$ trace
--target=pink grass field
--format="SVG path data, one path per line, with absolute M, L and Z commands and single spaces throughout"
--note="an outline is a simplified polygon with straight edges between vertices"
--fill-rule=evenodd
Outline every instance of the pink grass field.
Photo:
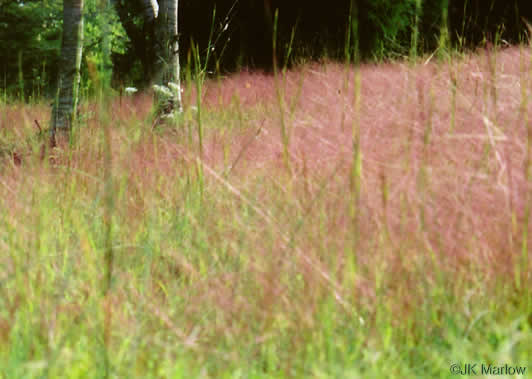
M 532 228 L 527 220 L 532 196 L 531 165 L 532 119 L 532 55 L 529 47 L 516 47 L 453 58 L 452 62 L 431 61 L 366 64 L 356 67 L 333 63 L 307 64 L 276 76 L 248 71 L 205 82 L 202 92 L 203 157 L 206 193 L 225 193 L 212 209 L 211 224 L 224 215 L 229 203 L 249 201 L 261 216 L 255 224 L 246 226 L 252 246 L 264 259 L 273 253 L 262 251 L 270 237 L 262 229 L 271 223 L 294 231 L 296 218 L 304 219 L 303 226 L 292 233 L 302 256 L 310 257 L 317 270 L 302 270 L 306 281 L 318 280 L 324 271 L 341 280 L 341 268 L 347 264 L 349 251 L 355 248 L 358 266 L 366 268 L 357 285 L 370 303 L 381 269 L 389 288 L 402 286 L 398 294 L 413 293 L 426 260 L 436 259 L 443 271 L 450 275 L 470 271 L 492 281 L 487 286 L 519 280 L 531 286 L 531 263 L 528 257 Z M 87 142 L 106 121 L 111 127 L 114 171 L 129 178 L 123 207 L 131 223 L 150 207 L 149 194 L 165 190 L 157 186 L 160 177 L 177 178 L 194 165 L 198 155 L 196 93 L 193 83 L 184 89 L 185 113 L 182 125 L 153 131 L 149 122 L 138 121 L 148 118 L 152 101 L 150 93 L 120 100 L 114 98 L 105 122 L 95 105 L 83 105 L 84 110 L 90 109 L 79 139 Z M 26 146 L 18 145 L 16 153 L 23 158 L 19 165 L 7 153 L 3 156 L 0 193 L 16 202 L 16 195 L 29 175 L 47 181 L 54 168 L 31 156 Z M 47 106 L 5 105 L 0 127 L 14 135 L 26 135 L 34 129 L 33 119 L 48 120 Z M 96 177 L 101 176 L 103 154 L 100 148 L 89 144 L 75 148 L 70 158 L 63 150 L 56 151 L 56 165 L 65 164 Z M 218 288 L 210 300 L 225 308 L 237 308 L 238 299 L 229 295 L 228 278 L 205 286 Z M 354 170 L 354 143 L 358 142 L 362 159 L 361 171 Z M 139 141 L 131 142 L 130 124 L 139 123 L 142 133 Z M 407 295 L 396 306 L 415 311 Z M 426 281 L 436 281 L 436 272 L 426 270 Z M 236 238 L 230 232 L 218 238 Z M 279 238 L 279 251 L 287 243 Z M 335 254 L 334 265 L 326 253 Z M 302 258 L 301 265 L 311 264 Z
M 326 243 L 339 248 L 349 240 L 351 217 L 349 213 L 350 174 L 353 160 L 353 129 L 358 130 L 362 164 L 359 222 L 363 239 L 357 243 L 368 254 L 376 254 L 375 235 L 386 230 L 394 252 L 417 247 L 443 255 L 441 260 L 451 267 L 466 262 L 481 266 L 489 273 L 512 277 L 516 260 L 530 244 L 531 229 L 524 235 L 522 227 L 531 202 L 530 146 L 532 135 L 532 57 L 530 49 L 513 47 L 493 52 L 484 51 L 447 63 L 429 61 L 413 66 L 407 63 L 368 64 L 356 69 L 333 63 L 305 65 L 277 79 L 269 75 L 246 72 L 206 84 L 203 100 L 204 107 L 216 115 L 239 106 L 247 117 L 242 128 L 209 130 L 203 159 L 212 167 L 223 168 L 223 149 L 229 145 L 233 155 L 240 155 L 232 182 L 249 181 L 249 177 L 267 175 L 274 182 L 287 169 L 303 208 L 310 207 L 321 186 L 325 186 L 325 201 L 330 210 L 331 233 L 320 237 L 327 239 Z M 284 164 L 281 116 L 289 132 L 289 168 Z M 358 73 L 361 80 L 359 102 L 357 106 L 355 77 Z M 391 253 L 390 261 L 401 260 L 400 254 Z M 530 281 L 529 267 L 521 267 Z M 523 235 L 527 236 L 527 245 L 523 246 Z

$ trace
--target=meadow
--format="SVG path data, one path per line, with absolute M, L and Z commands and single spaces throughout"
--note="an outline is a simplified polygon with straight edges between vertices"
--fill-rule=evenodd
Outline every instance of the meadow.
M 1 378 L 65 377 L 70 378 L 282 378 L 286 377 L 359 378 L 454 377 L 456 367 L 525 367 L 522 377 L 530 376 L 532 344 L 531 210 L 532 190 L 532 50 L 525 45 L 442 57 L 353 65 L 327 62 L 303 64 L 275 75 L 245 71 L 200 82 L 184 81 L 184 113 L 178 121 L 153 125 L 151 93 L 120 97 L 109 93 L 82 103 L 74 141 L 48 150 L 35 122 L 45 127 L 50 114 L 48 103 L 26 104 L 4 100 L 0 105 L 0 369 Z

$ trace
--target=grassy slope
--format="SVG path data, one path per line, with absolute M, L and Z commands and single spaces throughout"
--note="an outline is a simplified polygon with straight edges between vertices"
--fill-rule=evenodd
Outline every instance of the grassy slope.
M 28 137 L 34 133 L 33 119 L 47 120 L 47 106 L 1 105 L 0 228 L 0 376 L 6 378 L 39 377 L 101 377 L 106 371 L 106 350 L 112 377 L 449 377 L 452 363 L 475 363 L 528 366 L 531 371 L 532 319 L 530 235 L 532 116 L 532 60 L 530 48 L 511 48 L 489 55 L 484 52 L 445 63 L 365 65 L 355 70 L 338 64 L 307 65 L 278 78 L 248 72 L 205 83 L 200 110 L 188 107 L 182 124 L 152 130 L 148 118 L 151 102 L 147 94 L 121 101 L 111 98 L 104 106 L 86 105 L 82 120 L 83 127 L 75 148 L 53 150 L 53 163 L 40 159 L 40 146 Z M 105 251 L 109 209 L 112 213 L 111 240 L 114 254 L 112 288 L 105 297 Z M 106 188 L 105 170 L 105 129 L 110 134 L 112 181 Z M 193 89 L 184 93 L 187 103 L 197 105 Z M 201 124 L 202 152 L 197 141 Z

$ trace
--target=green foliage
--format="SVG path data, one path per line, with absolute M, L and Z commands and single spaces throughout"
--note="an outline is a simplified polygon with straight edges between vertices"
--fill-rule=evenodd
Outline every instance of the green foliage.
M 413 21 L 415 16 L 416 0 L 397 1 L 389 0 L 372 0 L 368 14 L 369 21 L 376 27 L 376 32 L 373 37 L 374 43 L 374 49 L 382 54 L 397 53 L 403 53 L 407 52 L 410 45 L 410 34 L 412 30 Z
M 52 96 L 57 74 L 62 34 L 62 0 L 34 0 L 26 1 L 16 0 L 0 3 L 0 89 L 14 97 L 24 99 Z M 84 43 L 82 65 L 82 88 L 85 93 L 93 94 L 96 88 L 102 84 L 110 82 L 112 67 L 110 60 L 113 54 L 122 54 L 126 52 L 128 39 L 113 9 L 107 5 L 107 1 L 95 0 L 86 0 L 84 16 Z
M 431 52 L 436 48 L 442 45 L 443 41 L 448 42 L 448 26 L 449 0 L 407 0 L 403 1 L 385 0 L 373 0 L 369 2 L 362 2 L 361 17 L 362 24 L 360 37 L 365 55 L 380 58 L 394 58 L 418 53 Z
M 87 0 L 85 6 L 84 20 L 85 24 L 84 37 L 84 49 L 83 53 L 85 57 L 82 68 L 82 81 L 84 92 L 93 95 L 98 91 L 102 89 L 109 89 L 113 73 L 113 69 L 111 57 L 116 54 L 124 54 L 127 49 L 128 38 L 113 8 L 104 0 Z
M 26 1 L 16 0 L 0 3 L 0 88 L 22 98 L 29 96 L 39 97 L 45 94 L 49 94 L 48 90 L 55 77 L 58 60 L 61 35 L 62 17 L 62 0 L 34 0 Z

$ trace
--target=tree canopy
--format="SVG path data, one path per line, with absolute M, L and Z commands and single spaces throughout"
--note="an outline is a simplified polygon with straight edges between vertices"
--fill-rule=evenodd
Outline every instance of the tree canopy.
M 434 51 L 441 42 L 442 28 L 445 28 L 450 43 L 460 48 L 477 46 L 485 40 L 494 39 L 516 42 L 526 39 L 525 20 L 532 17 L 524 0 L 402 0 L 336 0 L 333 5 L 324 6 L 323 2 L 295 0 L 289 2 L 277 0 L 196 0 L 180 2 L 179 18 L 181 57 L 186 65 L 193 43 L 204 57 L 209 50 L 211 58 L 209 70 L 220 69 L 227 72 L 243 67 L 271 70 L 273 37 L 275 23 L 278 57 L 283 64 L 318 58 L 341 59 L 345 57 L 349 23 L 356 22 L 357 38 L 360 57 L 366 59 L 404 56 L 411 50 L 414 20 L 418 20 L 417 48 L 420 53 Z M 0 0 L 0 87 L 13 96 L 51 96 L 56 77 L 62 26 L 61 12 L 63 0 Z M 142 87 L 153 68 L 153 47 L 156 42 L 141 14 L 144 8 L 141 1 L 112 1 L 109 10 L 102 12 L 100 0 L 87 0 L 85 6 L 85 39 L 82 66 L 82 91 L 91 91 L 95 84 L 88 71 L 94 68 L 100 71 L 111 69 L 106 62 L 107 58 L 113 70 L 112 84 L 115 88 L 123 84 Z M 104 37 L 109 39 L 109 51 L 103 48 Z M 355 7 L 356 17 L 349 16 Z

